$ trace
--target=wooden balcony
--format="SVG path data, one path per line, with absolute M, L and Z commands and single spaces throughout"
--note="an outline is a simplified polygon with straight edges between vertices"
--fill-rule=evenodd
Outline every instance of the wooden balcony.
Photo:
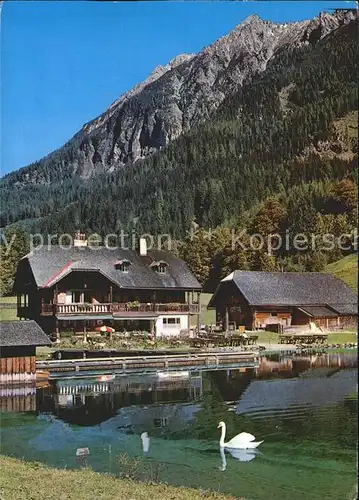
M 154 312 L 159 314 L 166 313 L 190 313 L 194 314 L 199 312 L 199 304 L 173 303 L 140 303 L 137 305 L 130 305 L 123 303 L 112 303 L 112 310 L 114 313 L 129 312 Z
M 68 304 L 42 304 L 41 316 L 59 315 L 75 315 L 82 314 L 91 315 L 106 314 L 110 315 L 114 313 L 125 313 L 148 312 L 160 314 L 173 313 L 179 313 L 198 314 L 200 311 L 199 304 L 173 303 L 140 303 L 136 304 L 120 303 L 102 303 L 96 304 L 74 303 Z

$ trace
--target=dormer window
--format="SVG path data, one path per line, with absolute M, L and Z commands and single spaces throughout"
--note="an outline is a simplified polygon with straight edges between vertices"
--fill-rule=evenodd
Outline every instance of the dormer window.
M 115 263 L 115 268 L 120 271 L 124 273 L 128 273 L 131 263 L 129 260 L 123 259 L 125 260 L 121 260 Z
M 158 265 L 157 272 L 161 274 L 165 274 L 167 269 L 167 264 L 165 263 L 161 263 Z
M 149 266 L 152 268 L 159 274 L 164 274 L 167 272 L 168 264 L 167 262 L 163 261 L 156 261 L 158 262 L 154 262 Z

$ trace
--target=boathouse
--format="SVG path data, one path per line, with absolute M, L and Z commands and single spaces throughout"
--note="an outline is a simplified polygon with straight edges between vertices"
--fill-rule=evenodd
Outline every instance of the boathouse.
M 234 323 L 237 327 L 242 324 L 248 330 L 270 329 L 279 330 L 296 326 L 315 325 L 321 328 L 335 329 L 355 326 L 357 322 L 358 310 L 357 296 L 344 282 L 330 274 L 314 272 L 310 273 L 282 272 L 240 271 L 236 270 L 221 281 L 207 307 L 216 309 L 217 321 L 222 323 L 227 331 L 229 324 Z
M 8 321 L 0 323 L 0 384 L 17 383 L 32 382 L 36 380 L 36 347 L 50 345 L 51 343 L 49 338 L 35 321 Z
M 201 286 L 184 261 L 176 257 L 173 253 L 160 250 L 147 250 L 146 240 L 141 239 L 138 251 L 104 246 L 95 248 L 88 245 L 83 235 L 78 235 L 70 248 L 55 246 L 38 248 L 21 259 L 18 265 L 14 285 L 14 292 L 17 296 L 17 309 L 19 318 L 33 319 L 42 327 L 45 332 L 56 336 L 63 331 L 87 333 L 103 326 L 109 326 L 117 330 L 136 331 L 147 331 L 159 336 L 176 336 L 190 328 L 192 315 L 195 323 L 199 322 Z

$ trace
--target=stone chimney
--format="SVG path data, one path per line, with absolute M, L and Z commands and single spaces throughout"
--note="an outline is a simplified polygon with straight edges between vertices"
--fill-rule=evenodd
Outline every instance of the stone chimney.
M 87 241 L 86 236 L 85 234 L 80 232 L 81 231 L 77 231 L 74 236 L 73 246 L 80 247 L 87 246 Z
M 147 254 L 147 242 L 145 238 L 140 238 L 139 245 L 139 252 L 141 256 L 146 256 Z

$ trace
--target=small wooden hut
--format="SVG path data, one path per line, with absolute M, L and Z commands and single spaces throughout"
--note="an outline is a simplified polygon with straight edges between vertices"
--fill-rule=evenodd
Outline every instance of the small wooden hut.
M 51 343 L 49 338 L 35 321 L 31 320 L 29 321 L 16 321 L 0 322 L 0 384 L 32 382 L 36 380 L 36 347 L 50 345 Z
M 273 331 L 279 331 L 288 327 L 309 327 L 310 323 L 315 323 L 317 327 L 332 329 L 353 328 L 357 326 L 358 314 L 358 303 L 356 293 L 341 280 L 330 274 L 317 272 L 280 272 L 246 271 L 236 270 L 221 281 L 208 305 L 209 309 L 216 308 L 217 321 L 225 325 L 225 331 L 229 330 L 229 324 L 244 325 L 246 329 L 251 330 L 271 329 Z

